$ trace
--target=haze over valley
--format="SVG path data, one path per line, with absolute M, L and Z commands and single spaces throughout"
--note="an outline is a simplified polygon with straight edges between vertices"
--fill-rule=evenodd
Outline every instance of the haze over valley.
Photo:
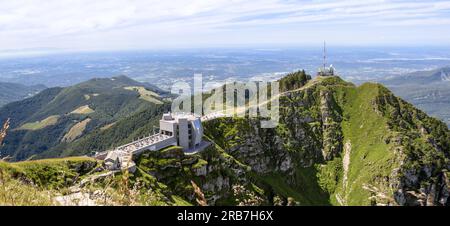
M 304 69 L 309 73 L 314 75 L 323 62 L 322 44 L 319 40 L 316 47 L 297 47 L 238 49 L 205 49 L 185 50 L 100 52 L 45 54 L 39 56 L 16 58 L 6 58 L 0 59 L 0 79 L 5 82 L 11 82 L 29 85 L 43 84 L 50 87 L 57 86 L 68 86 L 97 77 L 109 77 L 119 75 L 126 75 L 142 82 L 148 82 L 168 90 L 175 80 L 191 80 L 194 73 L 202 73 L 206 78 L 220 82 L 230 78 L 240 79 L 246 79 L 257 76 L 279 78 L 284 74 L 295 70 Z M 436 69 L 450 65 L 450 47 L 444 48 L 431 47 L 424 49 L 418 48 L 384 47 L 335 47 L 329 43 L 327 61 L 335 66 L 338 73 L 344 78 L 355 82 L 371 81 L 385 79 L 417 71 L 423 71 Z

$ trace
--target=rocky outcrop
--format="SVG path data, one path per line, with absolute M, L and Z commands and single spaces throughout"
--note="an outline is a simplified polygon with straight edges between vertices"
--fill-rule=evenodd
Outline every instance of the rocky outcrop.
M 418 205 L 423 206 L 444 205 L 448 205 L 449 188 L 448 177 L 448 172 L 450 169 L 450 165 L 448 164 L 450 152 L 450 134 L 448 128 L 441 122 L 429 117 L 421 111 L 415 108 L 410 104 L 396 97 L 389 91 L 383 87 L 380 87 L 380 94 L 374 102 L 375 107 L 383 117 L 387 118 L 388 130 L 395 134 L 394 142 L 398 150 L 397 155 L 403 157 L 399 164 L 397 179 L 398 183 L 393 186 L 397 189 L 394 195 L 397 204 L 402 205 Z
M 320 175 L 315 179 L 321 184 L 322 188 L 338 199 L 336 204 L 351 205 L 448 205 L 448 180 L 442 170 L 448 170 L 449 131 L 438 122 L 396 97 L 382 86 L 375 84 L 367 84 L 360 87 L 356 87 L 335 77 L 330 77 L 310 84 L 291 92 L 284 93 L 280 98 L 280 122 L 276 129 L 260 129 L 258 119 L 230 118 L 217 119 L 205 124 L 206 133 L 227 153 L 251 168 L 254 173 L 261 175 L 277 173 L 288 176 L 284 182 L 293 188 L 305 182 L 294 178 L 299 170 L 319 166 Z
M 342 121 L 341 118 L 339 106 L 335 102 L 331 90 L 320 90 L 320 107 L 322 124 L 322 128 L 323 140 L 322 138 L 323 146 L 322 152 L 324 161 L 328 161 L 339 155 L 342 149 L 342 133 L 340 123 Z
M 448 177 L 448 173 L 442 171 L 435 179 L 437 180 L 428 184 L 420 184 L 417 176 L 413 174 L 409 174 L 405 179 L 405 183 L 395 194 L 395 199 L 399 205 L 420 206 L 433 206 L 437 205 L 442 206 L 449 205 L 450 187 Z M 418 189 L 412 189 L 413 186 L 418 186 Z
M 234 194 L 230 193 L 233 184 L 250 185 L 247 174 L 248 170 L 243 164 L 238 162 L 232 157 L 223 153 L 214 147 L 210 147 L 198 154 L 188 155 L 184 154 L 181 148 L 173 147 L 175 148 L 169 148 L 160 152 L 150 152 L 142 154 L 136 161 L 138 168 L 155 177 L 157 181 L 164 184 L 170 188 L 172 194 L 180 195 L 193 203 L 196 203 L 191 181 L 198 185 L 205 194 L 209 205 L 213 205 L 219 200 L 225 200 Z

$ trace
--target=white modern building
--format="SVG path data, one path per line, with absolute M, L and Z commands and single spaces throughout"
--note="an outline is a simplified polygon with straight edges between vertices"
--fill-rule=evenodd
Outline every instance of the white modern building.
M 205 147 L 205 143 L 202 143 L 203 131 L 201 117 L 191 114 L 175 113 L 168 113 L 164 114 L 160 122 L 160 129 L 159 133 L 143 138 L 121 146 L 107 152 L 107 154 L 100 154 L 95 157 L 104 160 L 106 168 L 111 170 L 126 169 L 124 168 L 135 170 L 135 165 L 132 159 L 134 156 L 146 151 L 158 151 L 170 146 L 181 146 L 185 152 L 195 152 Z
M 200 146 L 202 142 L 203 133 L 203 129 L 201 121 L 201 117 L 191 114 L 177 113 L 175 114 L 169 113 L 163 115 L 162 119 L 160 121 L 160 134 L 176 137 L 177 145 L 182 147 L 186 151 L 194 149 Z

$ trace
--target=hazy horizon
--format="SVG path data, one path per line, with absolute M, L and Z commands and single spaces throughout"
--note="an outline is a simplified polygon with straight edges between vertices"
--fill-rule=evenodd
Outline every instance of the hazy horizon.
M 438 50 L 442 51 L 442 52 L 450 50 L 450 45 L 433 44 L 427 45 L 375 45 L 337 45 L 327 40 L 321 40 L 314 44 L 308 45 L 263 45 L 245 46 L 241 45 L 227 46 L 215 46 L 193 47 L 177 47 L 147 48 L 125 49 L 78 49 L 46 48 L 10 49 L 0 50 L 0 60 L 8 60 L 24 58 L 29 58 L 46 56 L 63 55 L 85 54 L 120 53 L 173 53 L 198 52 L 219 51 L 223 51 L 227 52 L 232 51 L 255 51 L 276 52 L 290 50 L 301 50 L 322 52 L 324 41 L 326 41 L 327 49 L 328 52 L 333 52 L 333 50 L 349 50 L 386 51 L 386 52 L 398 50 L 430 50 L 430 52 Z

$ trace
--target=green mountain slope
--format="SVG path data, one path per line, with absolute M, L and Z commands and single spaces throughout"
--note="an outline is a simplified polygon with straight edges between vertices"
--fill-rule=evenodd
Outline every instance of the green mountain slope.
M 440 118 L 442 120 L 450 127 L 450 67 L 446 67 L 428 71 L 420 71 L 404 75 L 397 76 L 393 78 L 387 79 L 380 81 L 384 84 L 396 94 L 411 103 L 418 108 L 425 111 L 429 115 Z
M 123 76 L 111 78 L 101 79 L 95 79 L 66 88 L 53 88 L 45 90 L 35 96 L 21 101 L 8 104 L 0 109 L 0 122 L 11 117 L 11 129 L 5 141 L 5 145 L 0 148 L 2 156 L 11 156 L 15 160 L 22 160 L 37 155 L 36 157 L 56 157 L 61 155 L 66 146 L 94 130 L 109 126 L 126 117 L 146 109 L 155 109 L 164 105 L 163 97 L 164 93 L 157 93 L 143 84 Z
M 449 205 L 450 133 L 448 127 L 442 122 L 427 115 L 410 104 L 397 97 L 380 84 L 370 83 L 356 86 L 337 77 L 320 77 L 312 79 L 301 71 L 289 75 L 280 81 L 283 93 L 280 97 L 280 123 L 275 129 L 260 128 L 260 118 L 219 118 L 204 123 L 205 138 L 213 144 L 202 152 L 194 154 L 184 154 L 178 146 L 155 152 L 148 152 L 135 157 L 137 171 L 133 174 L 123 172 L 106 176 L 100 160 L 89 172 L 75 172 L 80 176 L 56 188 L 43 185 L 28 187 L 22 189 L 36 189 L 38 195 L 50 189 L 52 194 L 68 198 L 85 194 L 101 203 L 108 199 L 107 205 L 197 205 L 198 192 L 194 186 L 199 186 L 209 205 Z M 101 151 L 126 142 L 150 132 L 162 113 L 170 107 L 168 103 L 155 108 L 147 108 L 116 121 L 114 125 L 96 128 L 82 137 L 68 144 L 59 144 L 57 153 L 64 156 Z M 46 120 L 27 126 L 38 127 L 52 120 Z M 21 177 L 10 174 L 13 186 Z M 88 183 L 83 183 L 82 178 L 97 178 Z M 50 178 L 49 184 L 60 179 Z M 3 171 L 9 166 L 3 165 Z
M 368 83 L 358 87 L 344 82 L 336 77 L 316 78 L 300 89 L 286 92 L 280 100 L 281 122 L 276 129 L 260 129 L 258 120 L 236 119 L 219 119 L 206 123 L 206 134 L 228 153 L 244 164 L 250 166 L 260 179 L 261 186 L 272 188 L 276 194 L 286 198 L 291 197 L 302 205 L 392 205 L 447 204 L 448 178 L 450 147 L 450 134 L 445 124 L 431 117 L 395 96 L 381 85 Z
M 130 142 L 134 139 L 135 140 L 140 137 L 153 133 L 154 126 L 159 126 L 159 121 L 163 113 L 170 111 L 170 103 L 163 103 L 165 104 L 147 108 L 134 114 L 119 120 L 113 124 L 107 127 L 101 127 L 94 130 L 77 140 L 69 144 L 62 145 L 57 148 L 64 149 L 60 156 L 74 156 L 78 155 L 91 154 L 94 152 L 101 152 Z M 51 157 L 54 153 L 49 152 L 47 156 Z

